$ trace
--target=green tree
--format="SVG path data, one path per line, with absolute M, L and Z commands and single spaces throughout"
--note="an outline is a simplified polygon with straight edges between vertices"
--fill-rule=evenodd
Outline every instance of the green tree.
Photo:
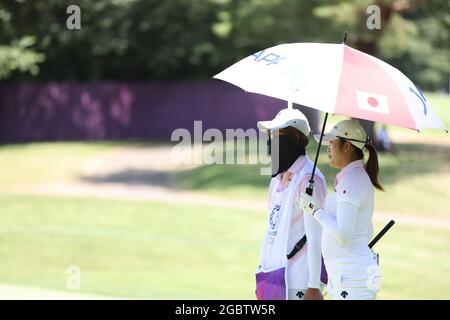
M 35 51 L 32 46 L 35 44 L 35 37 L 28 35 L 22 35 L 15 37 L 12 33 L 12 25 L 11 14 L 4 7 L 0 6 L 0 27 L 2 31 L 0 34 L 0 80 L 9 78 L 14 72 L 27 72 L 33 75 L 37 75 L 39 68 L 38 64 L 44 61 L 44 55 Z
M 149 1 L 127 0 L 78 0 L 77 4 L 81 10 L 81 30 L 68 30 L 66 26 L 67 7 L 74 2 L 67 0 L 51 0 L 45 1 L 24 0 L 2 2 L 2 9 L 11 15 L 9 30 L 0 36 L 3 41 L 10 41 L 23 35 L 33 35 L 36 40 L 36 48 L 44 53 L 46 57 L 37 80 L 67 80 L 112 79 L 154 79 L 195 78 L 202 77 L 210 71 L 212 65 L 217 65 L 222 55 L 219 49 L 220 38 L 213 33 L 212 26 L 216 21 L 217 12 L 221 4 L 210 0 L 173 0 L 167 1 L 159 0 Z
M 406 0 L 354 0 L 319 6 L 315 10 L 315 14 L 328 20 L 332 30 L 335 30 L 336 37 L 340 30 L 349 30 L 348 44 L 369 54 L 377 56 L 400 69 L 422 88 L 427 90 L 448 89 L 448 75 L 450 71 L 450 62 L 448 58 L 449 51 L 449 32 L 450 17 L 448 1 Z M 365 26 L 369 15 L 366 11 L 371 4 L 376 4 L 380 8 L 381 18 L 381 28 L 371 30 Z
M 81 30 L 68 30 L 66 26 L 67 7 L 74 2 L 67 0 L 49 0 L 45 1 L 25 0 L 0 0 L 0 44 L 17 47 L 23 37 L 27 46 L 19 48 L 23 54 L 22 61 L 31 63 L 28 70 L 23 63 L 14 62 L 16 70 L 27 70 L 34 73 L 7 73 L 12 80 L 43 80 L 140 79 L 162 80 L 175 79 L 208 79 L 214 74 L 240 59 L 263 48 L 286 42 L 340 42 L 344 31 L 349 30 L 348 44 L 386 60 L 402 70 L 425 90 L 448 89 L 449 62 L 448 57 L 448 33 L 450 20 L 447 1 L 405 0 L 378 0 L 374 2 L 381 7 L 382 25 L 381 30 L 370 30 L 366 27 L 368 0 L 337 1 L 327 0 L 300 1 L 296 0 L 129 0 L 76 0 L 77 4 L 81 9 Z M 16 54 L 3 54 L 3 64 L 11 65 Z M 30 39 L 34 39 L 34 45 L 30 46 Z M 41 71 L 36 75 L 36 65 Z M 29 55 L 38 52 L 43 55 Z

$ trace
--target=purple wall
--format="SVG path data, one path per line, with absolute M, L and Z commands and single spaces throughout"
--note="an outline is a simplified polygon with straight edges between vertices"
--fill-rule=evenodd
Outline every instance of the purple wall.
M 256 128 L 256 121 L 270 119 L 282 108 L 286 107 L 286 102 L 255 94 L 247 93 L 239 88 L 217 80 L 204 82 L 172 83 L 173 82 L 148 83 L 102 82 L 29 84 L 1 85 L 0 90 L 0 142 L 68 140 L 151 139 L 169 139 L 173 130 L 183 127 L 193 132 L 193 120 L 203 120 L 203 130 L 210 128 L 217 128 L 223 131 L 228 128 Z

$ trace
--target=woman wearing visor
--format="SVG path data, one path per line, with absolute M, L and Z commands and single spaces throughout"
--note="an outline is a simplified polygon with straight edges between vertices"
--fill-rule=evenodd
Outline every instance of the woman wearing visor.
M 372 236 L 372 219 L 374 208 L 374 187 L 383 190 L 377 178 L 379 168 L 376 150 L 369 144 L 367 134 L 357 120 L 345 120 L 336 124 L 330 132 L 324 135 L 323 140 L 329 142 L 328 149 L 329 166 L 341 169 L 335 179 L 334 192 L 328 195 L 325 206 L 320 203 L 305 193 L 302 193 L 299 206 L 303 211 L 312 216 L 320 223 L 323 229 L 322 236 L 322 252 L 328 275 L 327 291 L 331 294 L 333 299 L 349 300 L 360 299 L 375 299 L 379 288 L 380 273 L 377 262 L 372 251 L 368 248 L 368 244 Z M 368 161 L 364 163 L 364 149 L 368 149 L 369 155 Z
M 305 149 L 308 143 L 308 137 L 310 130 L 307 118 L 297 109 L 287 108 L 280 111 L 272 121 L 258 121 L 258 128 L 269 133 L 269 146 L 271 140 L 272 176 L 269 188 L 268 217 L 268 223 L 261 249 L 260 264 L 256 274 L 256 295 L 259 300 L 282 300 L 323 299 L 321 291 L 321 228 L 319 223 L 312 217 L 303 213 L 297 206 L 301 192 L 305 191 L 312 173 L 313 164 L 306 153 Z M 314 200 L 322 206 L 326 196 L 326 180 L 320 171 L 316 169 L 315 180 Z

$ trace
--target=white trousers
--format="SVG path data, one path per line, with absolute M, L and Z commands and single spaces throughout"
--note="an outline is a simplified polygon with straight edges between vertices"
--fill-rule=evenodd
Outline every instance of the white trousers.
M 346 258 L 339 261 L 333 261 L 333 263 L 326 262 L 328 273 L 328 279 L 327 290 L 328 292 L 334 300 L 374 300 L 380 288 L 381 272 L 378 263 L 378 255 L 371 251 L 369 254 L 362 256 Z
M 380 275 L 363 275 L 343 273 L 338 276 L 329 276 L 327 290 L 333 300 L 375 300 L 377 293 L 379 290 Z

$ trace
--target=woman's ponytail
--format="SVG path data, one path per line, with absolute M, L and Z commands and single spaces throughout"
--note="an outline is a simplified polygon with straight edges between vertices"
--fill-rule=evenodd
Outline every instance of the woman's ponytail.
M 378 158 L 376 150 L 372 145 L 366 143 L 364 147 L 369 151 L 369 157 L 365 165 L 365 169 L 374 187 L 384 192 L 384 190 L 379 181 L 378 180 L 379 166 L 378 162 Z M 362 150 L 354 145 L 352 145 L 355 156 L 355 159 L 362 160 L 364 159 L 364 154 Z M 341 144 L 342 149 L 343 145 L 347 139 L 339 137 Z
M 369 157 L 365 165 L 365 169 L 370 178 L 371 181 L 375 188 L 380 189 L 378 190 L 385 191 L 378 180 L 379 166 L 378 162 L 378 158 L 376 150 L 372 145 L 366 144 L 365 146 L 369 151 Z

